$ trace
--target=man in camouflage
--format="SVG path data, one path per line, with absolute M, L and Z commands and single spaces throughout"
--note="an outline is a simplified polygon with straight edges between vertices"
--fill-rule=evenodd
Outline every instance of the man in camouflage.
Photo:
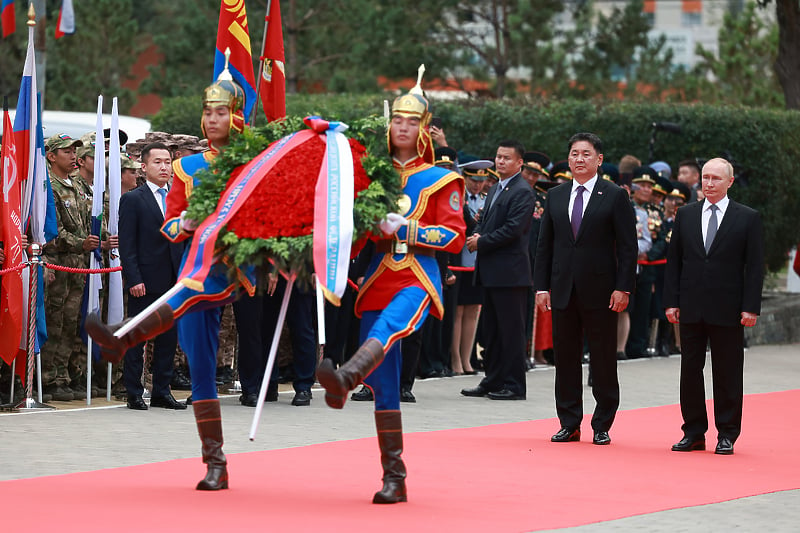
M 75 173 L 76 149 L 84 143 L 61 133 L 46 139 L 46 153 L 56 208 L 58 235 L 44 247 L 43 254 L 45 262 L 67 267 L 84 268 L 88 263 L 88 252 L 99 245 L 99 238 L 89 235 L 89 200 Z M 75 347 L 85 275 L 48 269 L 45 273 L 45 312 L 47 324 L 48 340 L 41 348 L 42 370 L 42 381 L 45 393 L 51 394 L 54 401 L 63 401 L 86 398 L 79 382 L 73 384 L 75 390 L 71 389 L 68 367 L 71 353 Z

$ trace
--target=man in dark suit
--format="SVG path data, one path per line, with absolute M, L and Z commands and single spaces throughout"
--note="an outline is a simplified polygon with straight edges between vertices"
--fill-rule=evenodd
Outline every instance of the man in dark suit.
M 763 274 L 763 249 L 761 220 L 757 211 L 729 199 L 727 193 L 734 180 L 732 165 L 727 161 L 718 157 L 707 162 L 702 169 L 702 192 L 706 200 L 689 204 L 679 209 L 675 218 L 668 250 L 664 292 L 664 303 L 667 319 L 673 323 L 679 323 L 682 353 L 681 363 L 680 396 L 684 438 L 672 447 L 673 451 L 705 450 L 705 433 L 708 428 L 703 370 L 706 358 L 706 346 L 710 341 L 713 372 L 713 390 L 715 423 L 718 433 L 717 454 L 728 455 L 733 454 L 733 446 L 741 431 L 743 392 L 744 328 L 755 326 L 760 309 Z
M 477 387 L 460 391 L 464 396 L 485 396 L 495 400 L 524 400 L 526 396 L 526 362 L 525 315 L 527 292 L 531 286 L 530 262 L 527 249 L 535 198 L 533 190 L 521 176 L 524 148 L 520 142 L 508 140 L 500 143 L 496 153 L 495 164 L 500 181 L 489 190 L 481 218 L 473 234 L 466 240 L 469 251 L 477 251 L 475 270 L 476 283 L 484 287 L 483 321 L 485 345 L 485 376 Z
M 119 208 L 119 248 L 125 288 L 129 291 L 128 302 L 128 316 L 135 316 L 168 290 L 176 283 L 183 246 L 169 242 L 159 231 L 163 223 L 167 185 L 172 173 L 170 152 L 166 145 L 159 143 L 151 143 L 142 150 L 141 158 L 146 180 L 144 184 L 122 196 Z M 155 337 L 152 367 L 153 377 L 153 386 L 150 406 L 172 409 L 186 409 L 185 405 L 176 401 L 170 391 L 177 340 L 177 332 L 174 327 Z M 142 399 L 143 343 L 129 349 L 124 358 L 123 377 L 127 393 L 127 405 L 130 409 L 145 410 L 147 406 Z
M 637 255 L 636 222 L 627 192 L 609 181 L 598 178 L 598 171 L 603 159 L 601 139 L 591 133 L 577 133 L 570 138 L 568 161 L 574 180 L 551 189 L 547 197 L 541 223 L 534 277 L 538 312 L 552 312 L 553 334 L 556 369 L 555 398 L 561 429 L 550 439 L 554 442 L 567 442 L 580 440 L 580 426 L 583 415 L 581 366 L 584 340 L 588 336 L 593 392 L 596 404 L 591 424 L 594 431 L 593 444 L 604 445 L 610 443 L 609 430 L 614 420 L 619 401 L 619 388 L 616 363 L 617 314 L 627 308 L 630 292 L 634 289 Z

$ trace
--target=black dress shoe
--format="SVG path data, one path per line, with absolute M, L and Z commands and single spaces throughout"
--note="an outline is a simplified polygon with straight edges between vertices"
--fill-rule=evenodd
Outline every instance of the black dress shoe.
M 562 427 L 556 434 L 551 437 L 551 442 L 576 442 L 580 440 L 581 433 L 579 428 L 577 429 Z
M 475 370 L 471 370 L 473 371 L 463 371 L 462 375 L 476 375 L 479 373 Z
M 180 367 L 174 371 L 170 386 L 172 390 L 191 390 L 191 382 L 189 378 L 184 371 Z
M 374 399 L 373 393 L 371 389 L 364 385 L 362 385 L 361 390 L 354 392 L 351 396 L 351 400 L 356 401 L 373 401 Z
M 160 397 L 151 397 L 150 407 L 158 407 L 168 409 L 178 410 L 182 410 L 187 409 L 186 405 L 179 402 L 170 394 L 166 396 Z
M 733 446 L 733 442 L 729 438 L 725 437 L 720 437 L 715 450 L 715 454 L 724 455 L 732 455 L 734 452 Z
M 482 386 L 479 385 L 473 388 L 462 389 L 461 392 L 462 395 L 470 397 L 483 397 L 488 395 L 489 391 Z
M 503 389 L 496 392 L 489 392 L 487 395 L 488 398 L 494 400 L 525 400 L 526 396 L 523 394 L 519 394 L 507 389 Z
M 685 436 L 681 440 L 672 446 L 671 450 L 679 452 L 700 451 L 705 450 L 705 439 L 701 437 L 702 438 L 695 438 L 695 439 Z
M 416 403 L 416 399 L 413 393 L 408 389 L 401 389 L 400 394 L 400 401 L 406 403 Z
M 256 407 L 258 400 L 258 395 L 255 393 L 241 393 L 239 400 L 242 405 L 248 407 Z
M 595 431 L 593 438 L 593 444 L 598 445 L 610 445 L 611 441 L 608 431 Z
M 294 406 L 309 406 L 311 403 L 312 395 L 311 391 L 307 390 L 303 390 L 296 392 L 294 397 L 291 403 Z
M 148 407 L 141 396 L 128 396 L 127 401 L 127 408 L 135 410 L 148 410 Z

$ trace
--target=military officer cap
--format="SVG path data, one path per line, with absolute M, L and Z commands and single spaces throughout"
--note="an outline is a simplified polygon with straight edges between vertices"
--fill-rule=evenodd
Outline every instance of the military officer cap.
M 532 151 L 534 152 L 525 152 L 523 155 L 523 167 L 534 171 L 549 177 L 548 167 L 550 166 L 551 162 L 550 158 L 544 153 Z
M 691 195 L 689 188 L 684 183 L 678 182 L 673 182 L 670 184 L 674 187 L 669 194 L 670 197 L 676 197 L 681 198 L 687 202 Z
M 79 147 L 83 145 L 82 141 L 78 139 L 74 139 L 67 134 L 59 133 L 61 134 L 56 134 L 48 138 L 45 143 L 45 147 L 46 151 L 51 151 L 59 149 L 69 148 L 73 146 Z
M 455 165 L 457 160 L 457 154 L 455 150 L 449 147 L 440 147 L 435 149 L 435 160 L 434 164 L 437 166 Z
M 491 167 L 493 166 L 493 162 L 489 160 L 474 160 L 460 164 L 458 166 L 464 176 L 477 181 L 485 181 L 491 175 L 497 179 L 500 179 L 496 172 Z
M 671 168 L 666 162 L 662 161 L 658 161 L 648 164 L 652 169 L 656 171 L 657 175 L 666 178 L 668 181 L 671 177 Z
M 614 183 L 618 183 L 620 174 L 617 166 L 611 163 L 604 162 L 600 165 L 599 174 L 601 178 Z
M 127 133 L 122 130 L 118 130 L 119 144 L 120 146 L 124 146 L 128 141 L 128 137 Z M 110 137 L 111 129 L 106 127 L 104 130 L 104 138 L 106 142 L 110 141 Z
M 550 171 L 550 175 L 552 179 L 572 180 L 572 173 L 569 167 L 569 164 L 567 160 L 563 160 L 554 164 Z
M 535 190 L 544 194 L 545 194 L 552 188 L 561 184 L 556 181 L 546 180 L 538 180 L 535 184 Z
M 657 174 L 655 170 L 648 166 L 641 166 L 634 169 L 632 183 L 648 183 L 655 186 L 656 182 Z
M 656 178 L 656 183 L 652 189 L 654 193 L 658 193 L 667 196 L 673 189 L 673 185 L 668 178 L 660 175 Z

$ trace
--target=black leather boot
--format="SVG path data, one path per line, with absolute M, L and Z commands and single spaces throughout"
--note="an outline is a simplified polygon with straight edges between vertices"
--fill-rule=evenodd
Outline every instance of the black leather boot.
M 383 346 L 377 339 L 371 338 L 366 340 L 351 358 L 338 369 L 334 369 L 332 361 L 326 358 L 322 362 L 317 371 L 317 378 L 319 382 L 326 390 L 325 400 L 330 407 L 338 409 L 343 408 L 348 392 L 352 390 L 384 360 L 384 354 Z
M 207 472 L 205 478 L 198 483 L 196 489 L 214 491 L 228 488 L 227 460 L 222 450 L 223 440 L 220 406 L 219 400 L 199 400 L 192 403 L 199 435 L 202 445 L 202 460 L 207 466 Z
M 121 360 L 127 350 L 170 329 L 175 321 L 172 308 L 166 304 L 162 304 L 129 332 L 118 338 L 113 333 L 127 323 L 130 319 L 114 325 L 106 325 L 95 311 L 86 318 L 85 325 L 86 331 L 101 348 L 101 355 L 106 361 L 116 364 Z
M 407 501 L 407 497 L 405 481 L 406 475 L 406 468 L 401 458 L 403 447 L 403 441 L 401 412 L 397 410 L 389 411 L 375 411 L 375 418 L 378 441 L 381 453 L 381 462 L 383 469 L 383 488 L 373 496 L 373 504 L 387 504 Z

